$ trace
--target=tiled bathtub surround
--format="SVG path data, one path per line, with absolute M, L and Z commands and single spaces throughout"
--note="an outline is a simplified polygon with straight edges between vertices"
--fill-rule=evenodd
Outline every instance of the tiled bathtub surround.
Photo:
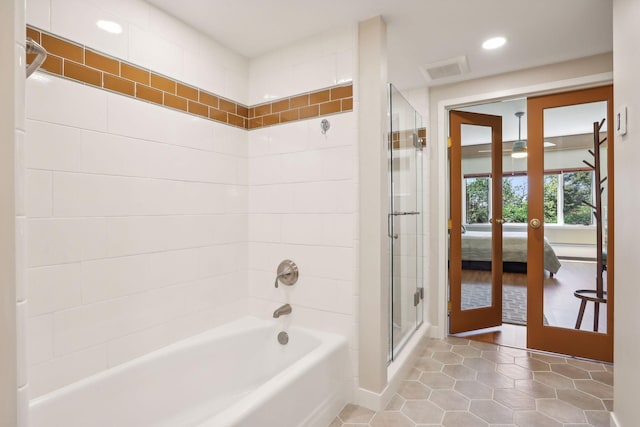
M 247 313 L 270 318 L 275 307 L 290 301 L 295 311 L 280 320 L 348 336 L 353 360 L 357 361 L 358 342 L 354 332 L 357 319 L 357 154 L 356 97 L 352 85 L 357 39 L 354 29 L 318 36 L 249 62 L 142 1 L 27 0 L 28 23 L 50 35 L 55 34 L 80 46 L 83 57 L 66 57 L 52 49 L 61 62 L 59 74 L 46 72 L 27 83 L 26 199 L 27 225 L 26 279 L 29 285 L 28 364 L 32 398 Z M 254 118 L 252 130 L 188 112 L 189 100 L 212 109 L 205 94 L 234 102 L 236 106 L 255 105 L 246 111 L 247 127 Z M 283 258 L 295 259 L 301 269 L 301 280 L 292 289 L 273 288 L 273 271 Z M 103 84 L 88 84 L 64 74 L 66 61 L 100 73 Z M 116 38 L 96 31 L 95 20 L 106 17 L 123 23 L 124 32 Z M 134 95 L 103 87 L 110 78 L 132 82 Z M 162 91 L 162 102 L 142 102 L 134 96 L 143 88 Z M 296 78 L 276 91 L 272 83 L 283 80 L 279 70 L 296 71 Z M 165 106 L 165 95 L 186 100 L 188 111 Z M 327 114 L 332 127 L 322 136 L 318 116 Z M 136 70 L 148 73 L 149 80 L 138 81 Z M 316 117 L 302 109 L 316 106 Z M 270 58 L 283 58 L 276 67 Z M 261 96 L 246 96 L 250 89 Z
M 28 80 L 27 93 L 26 185 L 27 189 L 27 276 L 30 304 L 28 333 L 31 398 L 246 313 L 247 203 L 246 169 L 247 131 L 173 110 L 49 75 L 46 80 Z
M 41 69 L 52 74 L 170 108 L 179 110 L 237 127 L 251 129 L 353 110 L 353 92 L 351 84 L 343 85 L 264 103 L 251 108 L 207 91 L 167 77 L 153 71 L 119 60 L 37 28 L 28 25 L 27 36 L 42 44 L 49 54 Z M 32 62 L 34 54 L 27 59 Z

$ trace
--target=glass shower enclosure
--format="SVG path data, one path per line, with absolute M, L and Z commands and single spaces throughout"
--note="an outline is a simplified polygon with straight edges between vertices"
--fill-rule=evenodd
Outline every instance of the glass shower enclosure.
M 392 84 L 388 85 L 388 106 L 389 128 L 388 141 L 389 195 L 388 230 L 390 266 L 389 343 L 389 361 L 394 360 L 411 336 L 423 322 L 423 236 L 423 152 L 426 141 L 426 130 L 423 124 L 423 119 L 404 97 Z

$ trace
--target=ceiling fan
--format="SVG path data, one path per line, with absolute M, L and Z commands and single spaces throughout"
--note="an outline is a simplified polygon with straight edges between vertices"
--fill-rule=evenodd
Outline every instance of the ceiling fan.
M 521 138 L 521 119 L 525 113 L 521 111 L 515 113 L 515 115 L 518 119 L 518 139 L 512 143 L 511 148 L 503 148 L 502 153 L 511 153 L 511 158 L 526 158 L 528 154 L 527 153 L 527 142 Z M 545 147 L 551 147 L 557 145 L 551 142 L 545 141 L 543 145 Z M 489 149 L 487 150 L 478 150 L 477 153 L 489 153 L 493 151 Z

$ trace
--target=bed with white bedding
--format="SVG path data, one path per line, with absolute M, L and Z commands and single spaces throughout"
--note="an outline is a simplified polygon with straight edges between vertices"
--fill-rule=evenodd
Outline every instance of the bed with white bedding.
M 491 232 L 477 231 L 466 231 L 462 236 L 462 254 L 463 268 L 475 268 L 482 265 L 491 262 Z M 527 232 L 503 232 L 503 261 L 505 264 L 505 271 L 513 271 L 526 272 L 527 254 Z M 560 268 L 561 264 L 554 250 L 545 237 L 544 244 L 544 269 L 555 275 Z

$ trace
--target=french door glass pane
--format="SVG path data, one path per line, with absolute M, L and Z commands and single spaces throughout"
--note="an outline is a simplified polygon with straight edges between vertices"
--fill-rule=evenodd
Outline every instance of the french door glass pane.
M 463 124 L 461 130 L 463 189 L 463 210 L 464 214 L 462 228 L 462 259 L 461 310 L 468 310 L 492 306 L 492 267 L 491 263 L 492 247 L 492 233 L 490 221 L 491 187 L 492 162 L 491 135 L 491 127 Z M 481 150 L 476 148 L 482 146 Z
M 604 291 L 606 291 L 606 274 L 597 265 L 597 224 L 593 208 L 599 185 L 595 183 L 593 166 L 595 161 L 594 151 L 598 150 L 600 158 L 600 174 L 605 178 L 607 174 L 606 165 L 607 150 L 606 143 L 594 149 L 594 122 L 600 123 L 607 116 L 607 104 L 605 101 L 545 109 L 543 114 L 544 132 L 544 169 L 556 171 L 545 176 L 544 200 L 545 238 L 545 271 L 543 309 L 545 325 L 575 329 L 581 301 L 574 293 L 579 290 L 595 290 L 598 274 L 602 277 Z M 581 324 L 581 329 L 593 331 L 595 311 L 593 303 L 589 303 Z M 603 250 L 606 254 L 606 213 L 607 187 L 606 182 L 602 185 L 603 237 L 604 243 Z M 607 304 L 599 304 L 598 332 L 606 333 Z M 560 259 L 561 268 L 556 272 L 549 271 L 549 247 Z M 606 136 L 606 121 L 600 133 L 601 139 Z

